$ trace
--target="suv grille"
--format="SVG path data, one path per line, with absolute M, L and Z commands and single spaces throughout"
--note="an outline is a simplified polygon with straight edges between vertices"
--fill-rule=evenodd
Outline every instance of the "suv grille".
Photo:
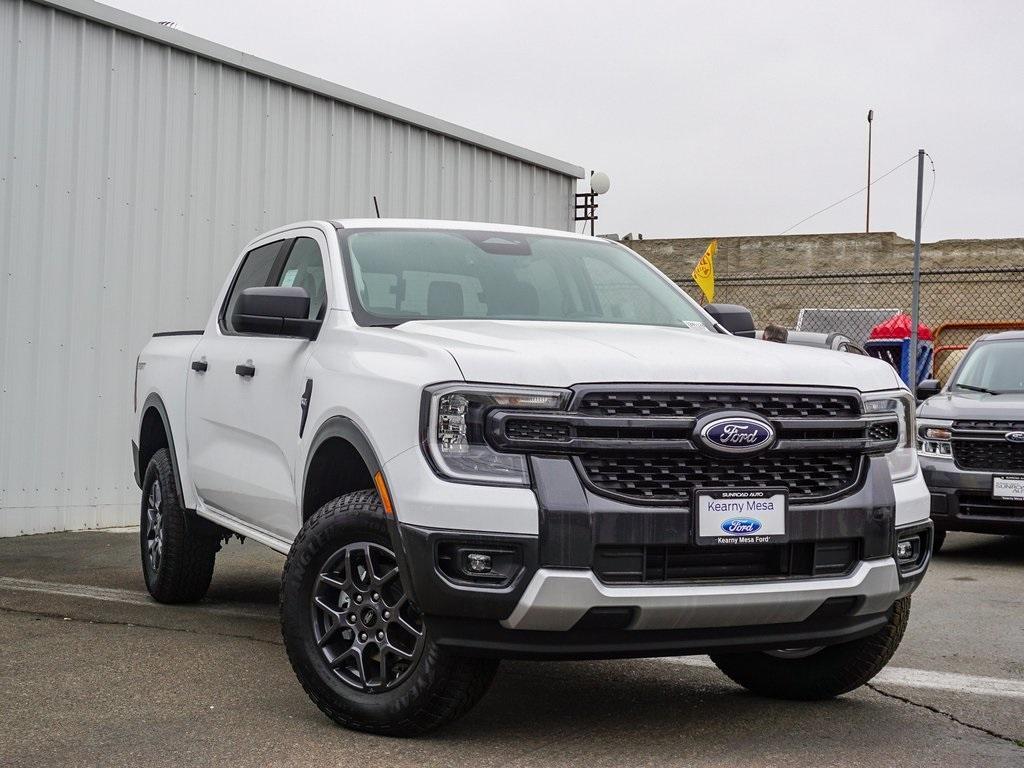
M 1000 440 L 954 440 L 952 442 L 954 461 L 959 468 L 969 470 L 1024 472 L 1024 444 L 1015 444 Z
M 697 547 L 689 545 L 669 545 L 600 546 L 595 549 L 592 567 L 599 579 L 606 583 L 638 583 L 751 578 L 815 577 L 845 575 L 850 572 L 859 559 L 858 543 L 853 540 L 840 540 L 752 546 Z
M 854 396 L 826 393 L 733 392 L 708 390 L 660 392 L 624 391 L 587 392 L 580 400 L 577 409 L 582 414 L 599 416 L 692 417 L 706 411 L 729 408 L 755 411 L 766 417 L 788 418 L 857 417 L 860 411 L 858 399 Z
M 860 476 L 861 456 L 845 453 L 811 452 L 767 455 L 739 460 L 712 457 L 693 452 L 681 453 L 657 453 L 611 454 L 594 452 L 578 457 L 586 478 L 599 489 L 641 500 L 657 501 L 680 500 L 688 507 L 690 492 L 696 487 L 785 487 L 794 500 L 809 501 L 828 497 L 854 485 Z

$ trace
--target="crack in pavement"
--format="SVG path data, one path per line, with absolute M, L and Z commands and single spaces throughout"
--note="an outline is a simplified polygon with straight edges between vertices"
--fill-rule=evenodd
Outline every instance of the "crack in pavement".
M 116 626 L 159 630 L 182 633 L 204 637 L 214 636 L 248 640 L 260 643 L 278 646 L 283 646 L 283 641 L 268 640 L 250 635 L 221 632 L 202 631 L 189 628 L 171 627 L 135 622 L 95 619 L 85 619 L 69 616 L 59 613 L 12 608 L 0 605 L 0 613 L 16 614 L 51 619 L 63 622 L 81 623 L 105 626 Z
M 906 704 L 929 711 L 944 717 L 959 725 L 985 734 L 1007 742 L 1019 748 L 1024 748 L 1024 742 L 990 729 L 965 721 L 950 713 L 928 704 L 918 702 L 904 696 L 884 690 L 872 683 L 867 683 L 866 687 L 884 697 L 899 701 Z

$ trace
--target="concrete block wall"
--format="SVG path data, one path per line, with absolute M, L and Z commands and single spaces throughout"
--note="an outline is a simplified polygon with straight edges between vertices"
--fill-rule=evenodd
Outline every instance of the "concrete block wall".
M 908 270 L 912 268 L 913 242 L 892 232 L 769 236 L 719 237 L 715 266 L 718 277 L 778 274 L 816 274 L 824 272 L 846 272 Z M 947 240 L 922 244 L 922 270 L 1013 267 L 1024 269 L 1024 238 L 1007 239 Z M 714 236 L 697 238 L 658 239 L 634 241 L 627 244 L 674 279 L 688 279 L 693 267 Z

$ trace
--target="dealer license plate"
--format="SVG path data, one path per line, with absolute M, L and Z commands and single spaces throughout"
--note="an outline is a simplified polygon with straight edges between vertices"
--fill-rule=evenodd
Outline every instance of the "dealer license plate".
M 784 489 L 723 489 L 705 490 L 699 489 L 695 491 L 697 516 L 696 531 L 696 542 L 702 545 L 770 544 L 787 541 L 787 495 Z
M 993 490 L 992 494 L 994 498 L 998 499 L 1019 500 L 1024 501 L 1024 476 L 1015 477 L 995 476 L 993 479 Z

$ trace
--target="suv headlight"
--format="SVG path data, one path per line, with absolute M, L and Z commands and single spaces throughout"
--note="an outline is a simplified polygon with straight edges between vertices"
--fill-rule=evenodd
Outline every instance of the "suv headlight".
M 952 435 L 952 420 L 920 419 L 917 422 L 917 446 L 919 454 L 937 458 L 952 458 L 952 447 L 950 442 Z
M 496 452 L 485 439 L 485 423 L 487 412 L 494 408 L 506 410 L 561 410 L 571 395 L 567 390 L 525 387 L 454 384 L 441 384 L 426 388 L 424 395 L 422 442 L 424 450 L 438 474 L 448 479 L 472 483 L 529 486 L 529 474 L 526 455 Z
M 898 447 L 886 454 L 892 481 L 898 481 L 913 477 L 918 472 L 918 464 L 916 448 L 915 400 L 908 390 L 897 390 L 890 392 L 864 395 L 864 414 L 872 414 L 895 413 L 898 424 Z

